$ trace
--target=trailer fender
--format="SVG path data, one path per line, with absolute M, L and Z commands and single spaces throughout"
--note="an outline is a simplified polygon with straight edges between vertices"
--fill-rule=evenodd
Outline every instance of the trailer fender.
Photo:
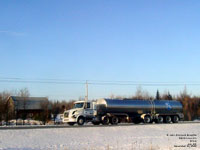
M 151 115 L 149 114 L 143 114 L 140 116 L 143 120 L 145 117 L 145 116 L 149 115 L 151 118 Z
M 157 118 L 161 115 L 159 114 L 155 114 L 154 119 L 159 119 Z
M 180 120 L 183 120 L 184 118 L 184 114 L 182 113 L 177 113 L 178 117 L 179 115 Z

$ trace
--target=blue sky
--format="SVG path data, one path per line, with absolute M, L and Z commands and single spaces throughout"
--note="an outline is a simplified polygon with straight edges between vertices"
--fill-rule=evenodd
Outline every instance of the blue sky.
M 64 0 L 58 1 L 54 0 L 36 0 L 32 1 L 22 0 L 15 1 L 11 0 L 1 0 L 0 5 L 0 78 L 44 79 L 85 80 L 131 81 L 144 82 L 199 82 L 200 66 L 199 55 L 200 57 L 200 2 L 196 0 L 186 1 L 170 0 L 166 1 L 154 0 L 128 0 L 124 1 L 120 0 Z M 85 94 L 85 85 L 65 85 L 34 83 L 16 83 L 0 82 L 0 91 L 7 90 L 13 90 L 25 87 L 29 89 L 32 96 L 48 96 L 53 99 L 77 99 Z M 136 86 L 110 86 L 90 85 L 89 90 L 90 98 L 97 98 L 109 96 L 111 94 L 128 96 L 135 93 Z M 151 94 L 155 94 L 158 88 L 162 92 L 168 90 L 172 93 L 177 94 L 183 89 L 183 86 L 177 87 L 142 87 L 143 89 L 148 90 Z M 188 90 L 194 94 L 199 95 L 199 87 L 195 86 L 188 86 Z

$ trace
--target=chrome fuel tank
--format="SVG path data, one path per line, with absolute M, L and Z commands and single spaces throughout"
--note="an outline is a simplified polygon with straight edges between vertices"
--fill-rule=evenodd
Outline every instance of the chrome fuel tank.
M 182 113 L 182 109 L 183 109 L 182 105 L 179 101 L 171 100 L 154 100 L 153 103 L 154 101 L 155 112 L 158 113 Z
M 127 100 L 109 99 L 101 99 L 97 101 L 97 109 L 99 112 L 114 113 L 150 113 L 152 111 L 153 107 L 152 102 L 147 100 Z
M 171 100 L 173 101 L 165 100 L 133 100 L 129 99 L 124 100 L 112 99 L 101 99 L 97 101 L 97 111 L 101 113 L 123 113 L 134 114 L 153 113 L 167 113 L 165 114 L 171 113 L 175 113 L 182 112 L 182 104 L 178 101 Z

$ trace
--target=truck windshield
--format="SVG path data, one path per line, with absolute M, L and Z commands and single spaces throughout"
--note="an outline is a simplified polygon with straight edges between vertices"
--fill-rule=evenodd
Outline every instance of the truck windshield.
M 74 106 L 74 108 L 83 108 L 84 103 L 75 103 Z

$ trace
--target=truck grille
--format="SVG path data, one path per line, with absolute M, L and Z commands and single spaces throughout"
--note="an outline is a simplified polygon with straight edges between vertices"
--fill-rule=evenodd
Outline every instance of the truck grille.
M 64 114 L 64 118 L 67 118 L 69 116 L 69 112 L 65 112 Z

